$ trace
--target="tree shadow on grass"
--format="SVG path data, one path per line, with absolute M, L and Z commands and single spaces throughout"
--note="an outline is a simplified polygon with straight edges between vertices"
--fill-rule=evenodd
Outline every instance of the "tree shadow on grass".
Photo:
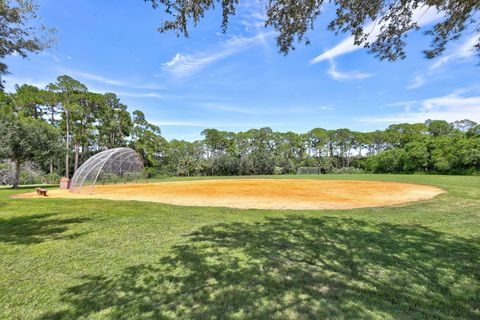
M 45 314 L 42 319 L 69 319 L 81 317 L 88 318 L 97 316 L 118 319 L 307 319 L 330 318 L 428 318 L 443 319 L 480 317 L 480 241 L 476 239 L 465 239 L 446 235 L 421 226 L 378 224 L 346 218 L 322 217 L 318 218 L 291 216 L 284 218 L 271 218 L 256 224 L 238 223 L 207 226 L 189 235 L 184 243 L 173 247 L 171 253 L 155 264 L 132 266 L 112 276 L 92 275 L 79 279 L 79 284 L 64 291 L 61 300 L 69 307 Z
M 39 243 L 50 240 L 73 239 L 79 237 L 82 233 L 73 233 L 65 234 L 69 229 L 69 225 L 82 223 L 89 220 L 88 218 L 63 218 L 65 219 L 55 218 L 58 214 L 53 213 L 51 214 L 41 214 L 17 217 L 4 219 L 0 218 L 0 242 L 16 244 L 32 244 Z

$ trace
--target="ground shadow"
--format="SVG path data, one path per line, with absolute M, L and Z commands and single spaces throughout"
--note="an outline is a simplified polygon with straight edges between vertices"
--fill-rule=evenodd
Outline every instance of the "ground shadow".
M 30 244 L 39 243 L 50 240 L 73 239 L 79 237 L 82 233 L 66 233 L 69 229 L 69 225 L 82 223 L 91 219 L 85 218 L 58 218 L 56 213 L 52 213 L 50 214 L 40 214 L 8 218 L 4 219 L 0 218 L 0 242 L 16 244 Z
M 63 292 L 61 299 L 68 307 L 45 314 L 42 319 L 57 319 L 88 318 L 99 316 L 116 319 L 307 319 L 330 318 L 433 318 L 437 319 L 476 318 L 480 317 L 480 240 L 459 238 L 443 234 L 421 226 L 378 224 L 346 218 L 323 217 L 319 218 L 291 216 L 284 218 L 272 218 L 256 224 L 243 223 L 223 224 L 204 227 L 189 235 L 184 243 L 173 247 L 171 253 L 155 264 L 132 266 L 113 276 L 92 275 L 79 279 L 79 284 Z

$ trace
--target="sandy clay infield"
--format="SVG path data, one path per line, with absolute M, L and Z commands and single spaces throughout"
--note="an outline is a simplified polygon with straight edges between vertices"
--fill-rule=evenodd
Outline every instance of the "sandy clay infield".
M 267 209 L 290 209 L 303 210 L 326 209 L 346 209 L 395 205 L 433 198 L 445 191 L 432 186 L 391 182 L 368 181 L 311 180 L 293 179 L 231 179 L 227 180 L 209 180 L 166 182 L 142 184 L 130 184 L 100 185 L 96 186 L 93 194 L 83 194 L 71 193 L 66 190 L 54 189 L 48 191 L 48 198 L 79 198 L 150 201 L 177 205 Z M 35 198 L 40 197 L 33 193 L 15 195 L 16 198 Z

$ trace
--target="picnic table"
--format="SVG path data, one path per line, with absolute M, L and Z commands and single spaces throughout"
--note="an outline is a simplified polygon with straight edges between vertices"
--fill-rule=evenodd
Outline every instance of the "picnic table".
M 43 196 L 47 196 L 47 190 L 43 188 L 37 188 L 36 190 L 37 194 Z

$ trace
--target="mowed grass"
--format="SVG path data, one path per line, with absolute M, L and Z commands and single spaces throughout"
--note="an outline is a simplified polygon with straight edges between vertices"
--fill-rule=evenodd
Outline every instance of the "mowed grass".
M 241 210 L 221 208 L 183 207 L 144 202 L 55 199 L 9 199 L 10 194 L 32 191 L 26 188 L 20 191 L 0 190 L 0 319 L 279 319 L 360 318 L 397 319 L 428 318 L 437 319 L 480 318 L 480 177 L 384 175 L 301 176 L 300 178 L 382 180 L 436 185 L 449 192 L 431 200 L 397 207 L 349 210 L 297 211 Z M 279 178 L 296 178 L 300 176 L 283 176 Z

